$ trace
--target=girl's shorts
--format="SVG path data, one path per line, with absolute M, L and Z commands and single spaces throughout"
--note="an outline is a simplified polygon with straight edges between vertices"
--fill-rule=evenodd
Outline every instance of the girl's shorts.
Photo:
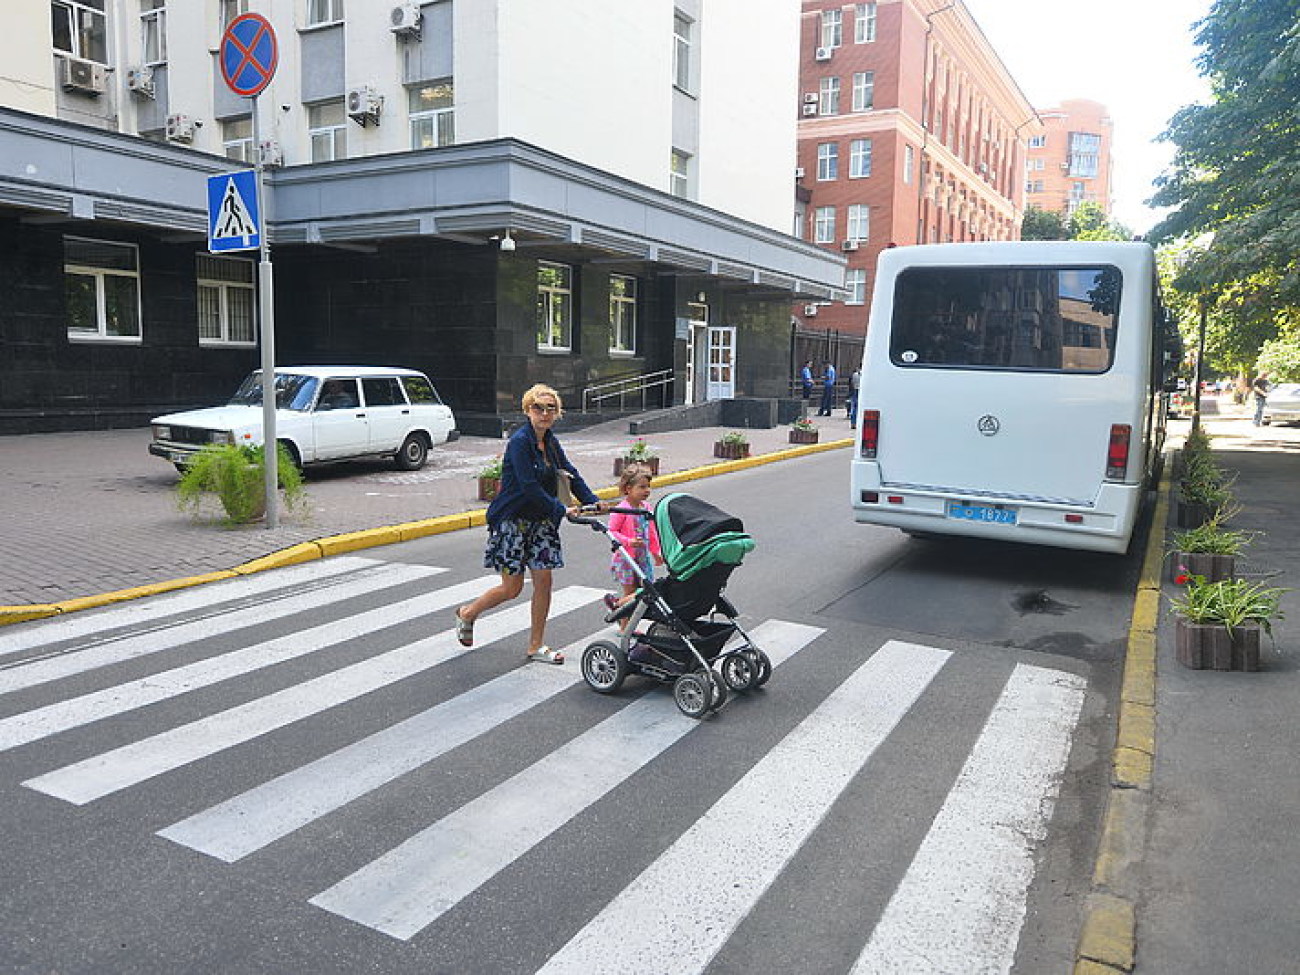
M 558 527 L 548 520 L 518 519 L 503 519 L 494 527 L 490 527 L 484 559 L 485 568 L 512 575 L 524 574 L 525 569 L 554 569 L 563 567 L 564 563 Z

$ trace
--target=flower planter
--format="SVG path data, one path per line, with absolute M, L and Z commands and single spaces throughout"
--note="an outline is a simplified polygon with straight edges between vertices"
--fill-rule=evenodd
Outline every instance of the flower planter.
M 791 429 L 789 432 L 789 443 L 794 444 L 818 444 L 819 430 L 807 430 Z
M 1177 505 L 1177 525 L 1181 528 L 1194 528 L 1199 527 L 1209 520 L 1215 513 L 1213 506 L 1204 503 L 1194 502 L 1187 502 L 1180 500 Z
M 750 446 L 746 443 L 731 443 L 719 441 L 714 444 L 713 454 L 715 458 L 732 460 L 748 458 L 750 454 Z
M 1260 626 L 1255 623 L 1246 623 L 1234 627 L 1231 632 L 1221 624 L 1195 624 L 1179 618 L 1176 623 L 1176 656 L 1180 664 L 1191 669 L 1254 671 L 1259 670 Z
M 1235 578 L 1235 556 L 1231 555 L 1204 553 L 1174 552 L 1171 561 L 1171 580 L 1175 581 L 1185 570 L 1188 575 L 1203 577 L 1207 583 Z
M 478 477 L 478 491 L 477 498 L 481 501 L 491 501 L 495 499 L 500 489 L 501 482 L 499 478 L 483 477 Z
M 656 457 L 640 459 L 625 457 L 615 458 L 613 473 L 615 477 L 619 477 L 622 473 L 625 467 L 629 465 L 635 465 L 648 468 L 652 477 L 658 475 L 659 471 L 660 458 Z

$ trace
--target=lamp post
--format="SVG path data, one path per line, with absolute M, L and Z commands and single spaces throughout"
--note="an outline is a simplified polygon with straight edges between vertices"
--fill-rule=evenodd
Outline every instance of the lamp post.
M 1194 374 L 1193 409 L 1191 428 L 1192 432 L 1198 432 L 1201 424 L 1201 395 L 1203 371 L 1203 360 L 1207 327 L 1208 307 L 1208 296 L 1203 290 L 1198 296 L 1198 322 L 1197 349 Z

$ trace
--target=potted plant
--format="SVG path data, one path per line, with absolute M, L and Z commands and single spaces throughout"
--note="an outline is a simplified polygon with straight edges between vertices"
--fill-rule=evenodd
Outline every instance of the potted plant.
M 789 442 L 793 444 L 814 444 L 818 442 L 819 430 L 807 416 L 800 416 L 791 423 L 789 434 Z
M 636 438 L 625 450 L 623 456 L 615 459 L 613 472 L 615 477 L 620 476 L 624 468 L 630 464 L 648 468 L 652 476 L 657 476 L 659 472 L 659 458 L 654 448 L 647 443 L 644 438 Z
M 1235 559 L 1252 539 L 1250 534 L 1225 528 L 1222 524 L 1231 518 L 1236 510 L 1222 509 L 1200 526 L 1175 533 L 1171 545 L 1171 570 L 1175 580 L 1180 576 L 1200 576 L 1211 582 L 1233 578 L 1235 574 Z
M 1208 453 L 1191 453 L 1184 458 L 1184 472 L 1180 483 L 1177 516 L 1177 525 L 1182 528 L 1192 528 L 1200 526 L 1230 505 L 1232 498 L 1230 487 L 1231 482 Z
M 714 457 L 724 459 L 740 459 L 747 458 L 750 453 L 750 446 L 747 436 L 741 431 L 728 431 L 714 444 Z
M 231 524 L 245 524 L 264 517 L 266 508 L 264 452 L 262 446 L 227 444 L 208 444 L 192 456 L 184 467 L 177 488 L 178 506 L 198 516 L 203 500 L 207 495 L 216 495 Z M 304 499 L 303 475 L 284 446 L 280 444 L 278 448 L 278 482 L 287 509 L 292 510 L 300 506 Z
M 493 501 L 499 493 L 503 466 L 501 457 L 497 457 L 485 464 L 479 471 L 477 475 L 478 489 L 477 498 L 481 501 Z
M 1175 581 L 1186 588 L 1172 600 L 1172 610 L 1176 615 L 1176 655 L 1179 662 L 1190 669 L 1258 671 L 1260 630 L 1272 634 L 1272 621 L 1281 618 L 1280 599 L 1283 590 L 1239 579 L 1232 579 L 1210 582 L 1199 576 L 1181 574 Z

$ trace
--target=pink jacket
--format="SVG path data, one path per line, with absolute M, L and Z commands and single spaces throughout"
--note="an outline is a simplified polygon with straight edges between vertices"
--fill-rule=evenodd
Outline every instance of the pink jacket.
M 634 557 L 638 554 L 631 545 L 637 538 L 637 522 L 643 520 L 638 516 L 614 512 L 610 514 L 608 525 L 609 533 Z M 662 557 L 662 551 L 653 519 L 645 519 L 650 552 L 653 556 Z M 619 507 L 632 507 L 625 501 L 621 501 Z

